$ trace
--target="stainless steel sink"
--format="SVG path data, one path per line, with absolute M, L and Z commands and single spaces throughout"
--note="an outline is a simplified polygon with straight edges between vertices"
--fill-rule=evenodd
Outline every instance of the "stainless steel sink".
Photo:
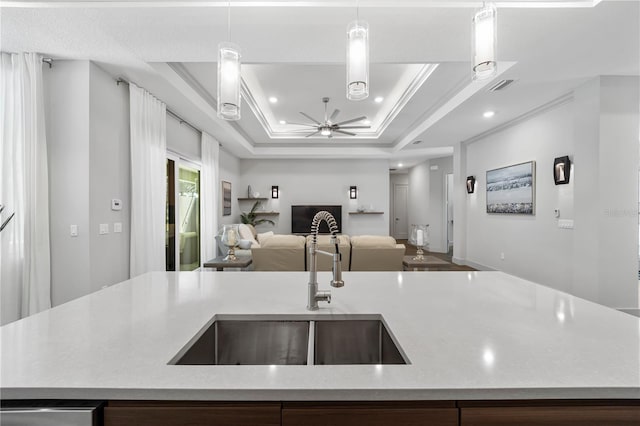
M 178 355 L 177 360 L 170 364 L 187 365 L 303 365 L 307 363 L 308 353 L 309 321 L 261 320 L 217 320 L 199 334 L 183 355 Z
M 390 333 L 380 315 L 292 316 L 231 316 L 214 317 L 169 363 L 180 365 L 311 365 L 366 364 L 408 364 L 406 358 Z
M 403 364 L 407 363 L 388 331 L 382 320 L 374 319 L 372 320 L 341 320 L 315 321 L 314 343 L 314 365 L 361 364 Z

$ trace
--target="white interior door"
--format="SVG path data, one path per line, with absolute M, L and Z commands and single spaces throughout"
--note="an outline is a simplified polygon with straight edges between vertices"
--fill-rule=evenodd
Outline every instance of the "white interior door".
M 408 239 L 408 185 L 404 184 L 395 184 L 394 189 L 393 200 L 394 224 L 393 228 L 394 232 L 394 238 L 399 239 Z
M 454 201 L 453 190 L 453 174 L 447 174 L 445 182 L 446 182 L 446 214 L 447 244 L 447 250 L 451 250 L 453 246 L 453 241 L 454 223 L 453 218 L 454 206 L 453 199 Z

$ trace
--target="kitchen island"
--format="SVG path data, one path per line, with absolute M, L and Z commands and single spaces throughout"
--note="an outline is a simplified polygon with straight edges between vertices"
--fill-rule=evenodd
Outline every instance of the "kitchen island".
M 1 389 L 3 399 L 96 399 L 110 401 L 228 401 L 259 402 L 403 401 L 410 406 L 417 401 L 431 401 L 435 410 L 451 401 L 455 410 L 465 401 L 530 400 L 605 400 L 633 407 L 631 416 L 640 415 L 640 319 L 501 272 L 344 272 L 345 287 L 332 290 L 332 302 L 314 313 L 306 310 L 308 273 L 298 272 L 159 272 L 146 274 L 2 327 Z M 168 364 L 204 326 L 220 315 L 278 315 L 293 318 L 330 318 L 351 314 L 380 315 L 408 361 L 407 365 L 266 365 L 229 366 Z M 318 273 L 321 290 L 327 290 L 330 273 Z

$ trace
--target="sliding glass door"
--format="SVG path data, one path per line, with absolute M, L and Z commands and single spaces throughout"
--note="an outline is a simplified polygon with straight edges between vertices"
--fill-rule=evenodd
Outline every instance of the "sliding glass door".
M 200 267 L 200 166 L 171 155 L 167 158 L 167 197 L 166 220 L 166 271 L 190 271 Z

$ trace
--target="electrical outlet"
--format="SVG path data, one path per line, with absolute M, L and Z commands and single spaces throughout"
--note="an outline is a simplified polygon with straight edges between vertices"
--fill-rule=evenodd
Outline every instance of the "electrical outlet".
M 122 231 L 122 223 L 120 222 L 115 222 L 113 226 L 113 232 L 116 233 L 121 233 Z
M 78 235 L 78 225 L 70 225 L 70 236 L 75 237 L 79 236 Z

